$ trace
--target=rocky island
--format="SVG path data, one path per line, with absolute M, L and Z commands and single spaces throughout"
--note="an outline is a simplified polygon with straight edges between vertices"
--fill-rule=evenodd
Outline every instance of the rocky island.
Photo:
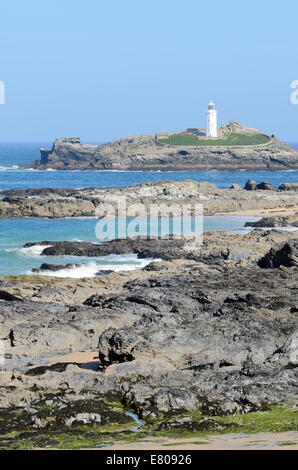
M 190 129 L 184 132 L 170 133 L 159 133 L 151 135 L 128 136 L 116 141 L 97 146 L 93 145 L 82 144 L 78 137 L 56 139 L 51 149 L 41 149 L 41 158 L 32 164 L 20 166 L 44 170 L 48 169 L 71 170 L 77 169 L 100 170 L 155 171 L 178 171 L 209 170 L 213 169 L 224 170 L 276 170 L 298 169 L 298 150 L 279 140 L 274 135 L 268 136 L 258 130 L 246 127 L 232 120 L 228 125 L 224 125 L 219 128 L 218 138 L 209 138 L 198 135 L 200 130 Z

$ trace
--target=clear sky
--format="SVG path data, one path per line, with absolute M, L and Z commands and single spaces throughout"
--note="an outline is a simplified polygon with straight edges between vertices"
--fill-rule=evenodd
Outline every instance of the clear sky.
M 62 136 L 80 136 L 83 142 L 100 142 L 119 138 L 125 135 L 180 130 L 190 127 L 204 127 L 206 106 L 210 99 L 214 100 L 219 112 L 219 124 L 225 123 L 232 119 L 277 135 L 284 140 L 298 141 L 298 106 L 290 103 L 291 82 L 298 79 L 298 3 L 293 0 L 251 0 L 243 3 L 238 0 L 107 0 L 11 0 L 0 3 L 0 79 L 6 84 L 6 105 L 0 105 L 0 141 L 46 141 Z

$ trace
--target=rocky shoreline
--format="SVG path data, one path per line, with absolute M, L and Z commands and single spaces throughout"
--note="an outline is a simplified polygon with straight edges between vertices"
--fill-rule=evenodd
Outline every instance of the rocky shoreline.
M 214 169 L 227 171 L 240 170 L 244 169 L 253 171 L 262 170 L 279 171 L 277 170 L 298 169 L 298 150 L 272 136 L 266 144 L 243 146 L 187 146 L 169 145 L 156 140 L 154 135 L 127 136 L 119 140 L 101 145 L 94 145 L 82 144 L 79 137 L 65 138 L 59 138 L 54 141 L 52 149 L 41 149 L 41 158 L 29 165 L 22 165 L 22 167 L 43 170 L 49 169 L 70 170 L 85 170 L 150 171 L 181 171 L 210 170 Z M 245 129 L 242 125 L 241 133 L 245 133 Z
M 51 446 L 61 448 L 93 447 L 119 439 L 131 441 L 140 437 L 182 434 L 186 436 L 213 433 L 240 432 L 247 429 L 240 416 L 267 413 L 273 417 L 266 430 L 297 431 L 297 291 L 298 244 L 297 231 L 281 231 L 280 227 L 297 227 L 297 185 L 285 183 L 276 188 L 265 182 L 248 181 L 244 188 L 235 184 L 229 189 L 221 189 L 208 183 L 198 183 L 190 180 L 181 182 L 166 181 L 119 188 L 54 189 L 48 188 L 4 191 L 0 200 L 0 217 L 115 217 L 118 213 L 112 210 L 123 196 L 128 205 L 142 202 L 146 209 L 152 204 L 175 205 L 179 213 L 182 204 L 203 204 L 205 215 L 257 212 L 261 220 L 246 223 L 256 229 L 243 235 L 226 231 L 206 232 L 203 237 L 188 239 L 140 237 L 114 240 L 102 243 L 44 240 L 26 243 L 23 248 L 42 247 L 41 254 L 50 258 L 66 256 L 96 257 L 135 254 L 139 259 L 158 259 L 139 270 L 101 273 L 93 278 L 74 279 L 53 277 L 57 271 L 77 267 L 81 265 L 44 263 L 30 275 L 0 277 L 0 338 L 6 357 L 0 369 L 0 448 L 31 448 Z M 136 431 L 131 412 L 135 413 L 145 425 Z
M 0 448 L 19 446 L 63 446 L 84 438 L 83 446 L 90 446 L 90 442 L 106 442 L 120 435 L 125 439 L 132 439 L 133 420 L 123 412 L 129 408 L 145 422 L 142 436 L 159 435 L 171 429 L 175 432 L 222 432 L 242 430 L 236 418 L 241 413 L 252 413 L 282 406 L 291 417 L 281 430 L 297 430 L 294 406 L 297 402 L 297 279 L 298 253 L 297 234 L 293 232 L 255 230 L 245 235 L 228 232 L 211 232 L 204 234 L 203 244 L 194 245 L 180 240 L 136 240 L 126 244 L 116 240 L 109 249 L 113 251 L 126 249 L 141 255 L 140 248 L 161 259 L 138 271 L 112 273 L 100 278 L 75 280 L 33 276 L 9 276 L 0 280 L 0 313 L 1 337 L 5 347 L 5 360 L 0 372 Z M 62 241 L 52 245 L 51 256 L 71 247 Z M 84 362 L 75 356 L 80 351 L 91 351 L 92 362 Z M 74 242 L 72 249 L 80 249 Z M 74 358 L 65 360 L 65 354 Z
M 203 204 L 204 215 L 217 215 L 230 213 L 257 214 L 261 211 L 266 214 L 271 211 L 284 211 L 293 212 L 298 211 L 298 185 L 285 183 L 274 189 L 271 184 L 265 182 L 259 183 L 248 181 L 245 189 L 237 184 L 232 185 L 230 189 L 222 189 L 209 183 L 203 182 L 199 183 L 191 180 L 183 181 L 161 181 L 117 188 L 95 188 L 73 189 L 46 188 L 2 191 L 0 202 L 0 217 L 46 217 L 50 218 L 71 217 L 100 217 L 104 216 L 115 217 L 118 202 L 120 198 L 126 198 L 127 207 L 141 202 L 147 210 L 154 204 L 159 206 L 175 204 L 177 215 L 181 214 L 181 205 L 186 204 Z M 111 208 L 106 208 L 109 203 Z

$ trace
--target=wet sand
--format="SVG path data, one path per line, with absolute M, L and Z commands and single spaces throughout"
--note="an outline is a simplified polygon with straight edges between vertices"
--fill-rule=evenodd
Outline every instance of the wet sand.
M 256 209 L 252 208 L 251 210 L 235 211 L 229 211 L 217 213 L 214 214 L 216 215 L 226 216 L 230 216 L 234 215 L 235 216 L 260 217 L 260 218 L 272 216 L 281 216 L 285 217 L 292 216 L 296 214 L 298 210 L 297 206 L 294 207 L 290 209 L 288 208 L 283 208 L 261 209 Z
M 133 443 L 117 442 L 110 446 L 97 449 L 100 450 L 178 450 L 253 450 L 257 449 L 262 450 L 298 450 L 298 432 L 294 432 L 276 433 L 242 434 L 229 434 L 203 437 L 205 438 L 196 437 L 184 439 L 171 439 L 159 437 L 160 438 L 146 438 L 141 441 Z
M 73 363 L 80 364 L 80 367 L 87 370 L 97 371 L 98 365 L 98 352 L 90 350 L 86 350 L 84 351 L 80 351 L 58 356 L 46 358 L 48 365 L 59 363 Z
M 85 350 L 83 351 L 73 352 L 68 354 L 55 356 L 56 357 L 52 357 L 46 358 L 50 365 L 56 363 L 62 363 L 67 362 L 71 363 L 74 362 L 82 364 L 84 364 L 88 363 L 92 361 L 96 361 L 98 364 L 98 355 L 96 351 L 89 350 Z

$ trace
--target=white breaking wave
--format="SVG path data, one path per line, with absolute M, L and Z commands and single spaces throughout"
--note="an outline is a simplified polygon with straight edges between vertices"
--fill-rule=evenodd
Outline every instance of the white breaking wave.
M 123 271 L 129 271 L 137 269 L 141 269 L 148 265 L 149 264 L 154 261 L 162 261 L 159 259 L 138 259 L 132 264 L 133 263 L 121 264 L 106 264 L 98 265 L 98 271 L 111 270 L 116 272 Z
M 143 259 L 138 261 L 137 259 L 135 263 L 119 264 L 99 264 L 94 261 L 92 261 L 85 263 L 78 267 L 66 268 L 56 271 L 41 270 L 38 275 L 53 277 L 66 278 L 94 278 L 101 271 L 105 271 L 110 270 L 115 272 L 124 271 L 129 271 L 143 268 L 153 261 L 162 261 L 158 259 Z M 32 274 L 36 275 L 37 274 L 29 270 L 26 274 Z
M 298 230 L 298 227 L 288 226 L 284 227 L 252 227 L 255 229 L 269 230 L 272 231 L 270 230 L 286 231 L 290 232 Z
M 19 168 L 19 166 L 17 165 L 13 165 L 11 166 L 0 166 L 0 171 L 18 170 Z
M 65 268 L 55 272 L 45 270 L 39 271 L 38 275 L 54 277 L 67 278 L 91 278 L 95 277 L 98 270 L 98 265 L 93 260 L 88 263 L 80 265 L 82 266 L 71 268 Z M 37 274 L 30 271 L 25 274 Z
M 18 250 L 19 253 L 26 256 L 40 256 L 42 252 L 44 249 L 49 247 L 53 245 L 33 245 L 35 246 L 25 247 L 24 247 Z

